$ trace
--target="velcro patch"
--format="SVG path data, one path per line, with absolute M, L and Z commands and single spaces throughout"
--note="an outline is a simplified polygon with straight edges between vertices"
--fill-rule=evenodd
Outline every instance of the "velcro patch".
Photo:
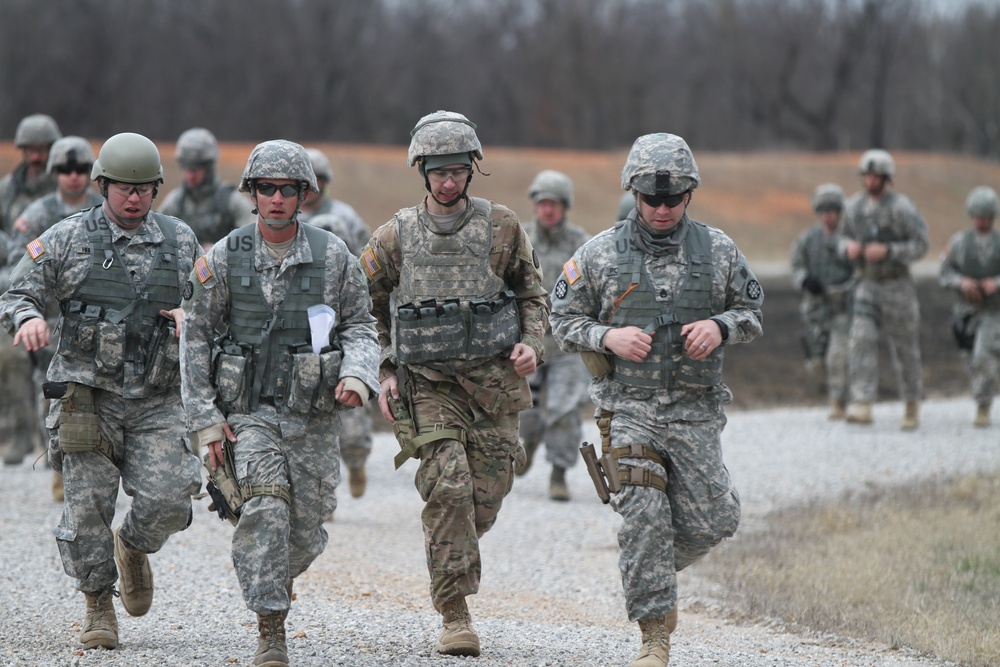
M 38 237 L 26 245 L 26 249 L 33 260 L 36 260 L 46 252 L 46 249 Z
M 564 274 L 569 284 L 572 285 L 581 277 L 581 275 L 576 264 L 575 259 L 571 259 L 565 263 L 563 269 Z
M 208 266 L 206 258 L 202 255 L 194 264 L 195 273 L 198 278 L 200 283 L 203 285 L 210 279 L 211 279 L 213 274 Z
M 382 268 L 375 258 L 373 248 L 368 248 L 362 253 L 361 262 L 370 278 L 375 276 Z

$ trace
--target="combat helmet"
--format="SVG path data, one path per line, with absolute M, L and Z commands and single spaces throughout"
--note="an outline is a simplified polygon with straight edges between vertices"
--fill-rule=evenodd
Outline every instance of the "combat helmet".
M 60 129 L 53 118 L 44 114 L 33 114 L 23 118 L 16 127 L 14 142 L 17 148 L 35 145 L 51 145 L 62 136 Z
M 113 136 L 106 140 L 94 162 L 91 176 L 92 180 L 102 178 L 112 181 L 135 184 L 163 182 L 163 172 L 158 149 L 151 140 L 140 134 L 125 132 Z
M 473 159 L 483 160 L 483 156 L 481 143 L 475 131 L 476 125 L 460 113 L 440 110 L 421 118 L 411 132 L 411 140 L 408 151 L 407 166 L 412 166 L 420 162 L 421 171 L 456 162 L 466 162 L 471 165 Z M 437 156 L 438 160 L 433 160 L 428 164 L 427 159 Z M 460 159 L 464 153 L 466 159 Z
M 307 148 L 306 151 L 309 157 L 315 175 L 317 179 L 322 179 L 329 183 L 333 182 L 333 173 L 331 163 L 323 152 L 315 148 Z
M 66 136 L 55 141 L 50 148 L 49 156 L 46 168 L 46 173 L 50 174 L 55 170 L 61 167 L 78 165 L 83 166 L 92 166 L 96 160 L 90 144 L 86 139 L 78 136 Z
M 870 149 L 863 153 L 859 162 L 859 170 L 862 175 L 867 174 L 872 174 L 885 176 L 891 180 L 895 174 L 895 165 L 892 157 L 887 151 L 880 149 Z
M 553 170 L 543 170 L 537 174 L 529 187 L 528 194 L 530 199 L 535 202 L 542 200 L 549 199 L 562 201 L 566 209 L 571 207 L 573 203 L 573 185 L 571 180 L 566 174 Z
M 842 210 L 844 206 L 844 193 L 841 187 L 834 183 L 825 183 L 816 187 L 812 195 L 811 203 L 814 212 L 819 213 L 826 210 Z
M 175 152 L 175 159 L 183 167 L 191 169 L 214 165 L 218 160 L 220 155 L 217 140 L 213 133 L 206 129 L 197 127 L 184 131 L 177 140 Z
M 239 190 L 245 192 L 252 192 L 253 181 L 263 178 L 298 180 L 302 186 L 314 192 L 320 192 L 310 158 L 304 147 L 297 143 L 286 140 L 272 140 L 259 144 L 252 150 L 241 178 Z M 305 189 L 303 188 L 299 197 L 304 197 Z
M 998 210 L 998 194 L 993 188 L 986 186 L 977 186 L 970 191 L 966 201 L 966 210 L 969 216 L 975 218 L 979 217 L 983 218 L 992 219 L 996 217 Z
M 677 195 L 697 188 L 700 184 L 700 175 L 692 153 L 684 139 L 676 135 L 664 133 L 642 135 L 635 141 L 629 153 L 621 174 L 621 183 L 624 190 L 632 190 L 643 194 L 659 196 Z

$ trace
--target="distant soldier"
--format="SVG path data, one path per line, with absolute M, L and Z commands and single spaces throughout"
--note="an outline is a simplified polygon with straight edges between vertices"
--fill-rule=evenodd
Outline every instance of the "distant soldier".
M 580 408 L 588 402 L 587 392 L 590 376 L 578 354 L 563 353 L 547 329 L 544 341 L 546 363 L 528 378 L 532 393 L 534 407 L 521 413 L 520 433 L 527 456 L 525 465 L 516 471 L 523 475 L 531 464 L 535 451 L 541 442 L 545 442 L 547 459 L 552 465 L 549 487 L 550 499 L 568 502 L 570 495 L 565 476 L 566 470 L 577 463 L 582 436 Z M 528 194 L 533 204 L 533 221 L 524 228 L 541 263 L 544 289 L 551 291 L 564 265 L 590 236 L 581 228 L 568 222 L 566 213 L 573 203 L 573 184 L 567 175 L 553 170 L 545 170 L 536 175 L 529 188 Z
M 626 191 L 622 196 L 619 201 L 616 220 L 625 220 L 635 206 L 635 200 L 633 194 Z
M 257 615 L 259 636 L 254 665 L 276 667 L 288 664 L 285 622 L 292 600 L 293 581 L 323 552 L 329 538 L 322 522 L 336 506 L 335 490 L 340 478 L 337 438 L 340 410 L 362 406 L 376 393 L 379 350 L 367 287 L 356 260 L 336 236 L 297 221 L 297 211 L 306 191 L 319 189 L 304 147 L 286 140 L 262 142 L 251 151 L 239 187 L 250 194 L 259 218 L 256 224 L 234 230 L 198 261 L 187 285 L 181 353 L 182 388 L 189 425 L 206 454 L 206 463 L 212 470 L 230 465 L 242 491 L 232 546 L 232 558 L 245 603 Z M 314 330 L 309 313 L 316 308 L 334 313 L 330 327 Z
M 176 143 L 175 156 L 184 176 L 182 185 L 168 193 L 159 209 L 161 213 L 182 219 L 194 230 L 205 251 L 235 228 L 255 222 L 251 202 L 237 190 L 236 185 L 219 180 L 216 167 L 220 155 L 216 138 L 209 130 L 202 128 L 192 128 L 182 133 Z
M 50 147 L 62 135 L 54 119 L 45 114 L 33 114 L 22 119 L 16 128 L 14 140 L 15 146 L 21 150 L 23 157 L 21 164 L 11 173 L 0 180 L 0 229 L 11 235 L 13 224 L 22 211 L 33 201 L 55 190 L 55 178 L 48 174 L 46 170 Z
M 319 189 L 318 193 L 309 192 L 302 203 L 301 212 L 301 222 L 311 222 L 314 216 L 326 214 L 336 214 L 346 221 L 346 225 L 353 235 L 358 235 L 360 229 L 367 229 L 365 224 L 351 205 L 327 195 L 327 190 L 332 184 L 334 176 L 329 160 L 318 148 L 307 149 L 316 176 Z M 367 241 L 366 237 L 362 242 L 362 247 Z M 352 243 L 345 240 L 351 248 Z
M 919 406 L 923 391 L 919 333 L 920 314 L 915 282 L 909 266 L 925 255 L 929 246 L 927 225 L 910 199 L 889 189 L 896 170 L 890 153 L 873 148 L 862 155 L 859 168 L 864 188 L 846 202 L 841 249 L 846 259 L 855 263 L 856 286 L 849 340 L 850 405 L 845 418 L 849 423 L 872 424 L 872 407 L 877 395 L 879 366 L 878 359 L 879 334 L 883 334 L 896 358 L 900 395 L 906 406 L 901 424 L 902 430 L 915 430 L 919 424 Z
M 998 195 L 991 187 L 980 186 L 973 189 L 967 197 L 966 210 L 974 226 L 952 236 L 942 259 L 940 271 L 940 285 L 956 294 L 952 325 L 962 358 L 970 374 L 972 392 L 978 408 L 973 424 L 978 427 L 989 427 L 991 406 L 997 387 L 1000 358 L 1000 292 L 997 287 L 1000 276 L 1000 233 L 993 228 L 998 211 Z
M 105 203 L 63 220 L 28 244 L 27 253 L 12 272 L 10 289 L 0 298 L 0 324 L 14 335 L 14 342 L 35 353 L 50 343 L 51 332 L 45 316 L 48 301 L 57 301 L 64 318 L 56 352 L 47 372 L 47 395 L 60 400 L 55 410 L 58 439 L 50 440 L 50 462 L 65 475 L 65 499 L 62 518 L 54 532 L 65 571 L 86 596 L 86 615 L 79 638 L 85 649 L 117 647 L 119 639 L 113 597 L 119 595 L 127 613 L 142 617 L 152 605 L 154 586 L 147 555 L 159 551 L 171 535 L 186 528 L 192 519 L 192 496 L 200 487 L 199 463 L 186 444 L 177 365 L 181 293 L 201 249 L 191 229 L 179 220 L 149 211 L 163 175 L 156 144 L 139 134 L 122 133 L 106 140 L 94 164 L 92 176 L 98 182 Z M 120 487 L 133 499 L 121 525 L 111 532 Z
M 850 320 L 849 304 L 853 266 L 839 254 L 838 247 L 844 195 L 839 185 L 827 183 L 816 187 L 812 197 L 812 207 L 819 219 L 796 239 L 792 247 L 790 259 L 793 285 L 802 292 L 800 314 L 803 326 L 802 337 L 806 355 L 806 369 L 823 377 L 830 404 L 829 419 L 843 419 L 845 415 L 848 387 L 847 369 Z

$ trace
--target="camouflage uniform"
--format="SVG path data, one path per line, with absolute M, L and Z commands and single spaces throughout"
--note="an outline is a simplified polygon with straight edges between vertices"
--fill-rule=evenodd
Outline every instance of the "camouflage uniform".
M 221 182 L 213 169 L 210 169 L 204 182 L 193 190 L 184 184 L 168 193 L 159 209 L 161 213 L 177 217 L 188 223 L 195 232 L 200 242 L 204 244 L 211 244 L 226 236 L 232 230 L 255 221 L 255 216 L 252 212 L 252 203 L 231 184 Z
M 185 528 L 191 522 L 191 496 L 200 486 L 199 463 L 186 444 L 177 378 L 158 386 L 148 383 L 145 374 L 150 339 L 133 333 L 153 320 L 155 301 L 180 303 L 181 288 L 201 251 L 193 232 L 180 221 L 150 212 L 135 234 L 128 234 L 107 218 L 103 207 L 86 210 L 56 224 L 37 239 L 12 273 L 12 286 L 0 300 L 0 323 L 12 334 L 28 319 L 44 317 L 47 299 L 55 299 L 64 313 L 75 316 L 63 326 L 58 351 L 48 369 L 47 380 L 92 388 L 103 451 L 96 446 L 87 451 L 49 451 L 54 468 L 62 471 L 65 481 L 64 516 L 54 531 L 66 573 L 77 579 L 78 590 L 94 594 L 112 587 L 118 577 L 111 528 L 119 486 L 134 499 L 119 529 L 122 541 L 140 553 L 157 553 L 170 535 Z M 156 299 L 131 301 L 139 289 L 151 291 L 151 280 L 156 282 Z M 117 295 L 101 299 L 81 295 L 110 292 L 108 284 L 119 285 Z M 67 397 L 51 417 L 61 429 Z M 103 316 L 88 320 L 76 316 L 90 306 Z M 59 447 L 68 447 L 64 433 Z M 116 313 L 125 316 L 118 325 Z
M 610 418 L 610 441 L 603 442 L 606 454 L 628 448 L 617 463 L 626 480 L 645 470 L 665 482 L 665 491 L 638 481 L 625 481 L 610 503 L 624 520 L 619 532 L 620 565 L 629 619 L 642 623 L 648 619 L 661 622 L 677 609 L 677 571 L 693 564 L 724 538 L 735 534 L 740 516 L 740 501 L 722 459 L 721 434 L 725 424 L 724 406 L 733 396 L 721 378 L 724 347 L 751 341 L 761 334 L 763 292 L 739 249 L 725 233 L 688 218 L 686 212 L 669 233 L 654 244 L 643 241 L 638 208 L 624 220 L 585 243 L 566 264 L 551 294 L 553 335 L 565 351 L 607 355 L 608 364 L 591 383 L 590 395 L 604 419 Z M 658 134 L 638 138 L 623 169 L 623 186 L 648 194 L 663 191 L 675 196 L 692 190 L 700 181 L 688 146 L 676 135 Z M 605 348 L 605 336 L 611 329 L 632 326 L 655 332 L 651 350 L 642 361 L 628 361 Z M 694 360 L 683 350 L 682 323 L 714 319 L 723 343 L 702 359 Z
M 283 489 L 278 495 L 254 491 L 243 505 L 233 537 L 232 556 L 246 605 L 260 615 L 289 610 L 292 580 L 306 570 L 327 545 L 328 534 L 321 524 L 336 505 L 335 489 L 340 480 L 336 433 L 340 430 L 340 412 L 332 410 L 332 394 L 338 380 L 353 376 L 377 393 L 378 349 L 367 290 L 356 262 L 339 238 L 300 224 L 284 258 L 279 264 L 269 253 L 258 225 L 236 230 L 214 246 L 193 270 L 184 304 L 185 320 L 182 337 L 181 370 L 184 403 L 190 430 L 196 433 L 227 421 L 237 439 L 232 445 L 237 479 L 243 487 Z M 319 355 L 308 352 L 289 354 L 281 336 L 309 329 L 303 309 L 288 305 L 312 300 L 330 306 L 337 314 L 330 349 Z M 238 392 L 232 378 L 213 377 L 213 357 L 220 354 L 215 341 L 218 331 L 228 329 L 233 341 L 243 346 L 255 345 L 260 353 L 248 367 L 239 378 L 249 384 Z M 240 188 L 249 189 L 255 177 L 251 168 L 287 173 L 278 156 L 297 155 L 293 142 L 277 141 L 259 145 L 252 154 Z M 293 391 L 301 391 L 306 376 L 290 366 L 322 357 L 324 368 L 319 393 L 304 405 L 293 407 Z M 257 303 L 250 318 L 259 318 L 258 343 L 243 339 L 238 329 L 248 318 L 246 300 Z M 339 369 L 324 364 L 337 358 L 336 349 L 343 351 Z M 311 168 L 302 180 L 315 186 Z M 326 409 L 317 409 L 315 400 L 326 400 Z M 301 346 L 309 343 L 302 332 Z
M 997 390 L 998 374 L 1000 370 L 1000 292 L 967 296 L 960 291 L 963 279 L 1000 281 L 1000 232 L 993 229 L 991 222 L 989 231 L 969 229 L 957 233 L 951 237 L 940 264 L 940 286 L 957 294 L 953 309 L 953 326 L 960 348 L 961 357 L 970 375 L 972 393 L 980 411 L 975 422 L 977 426 L 989 425 L 989 409 Z M 989 188 L 981 187 L 970 192 L 968 207 L 970 215 L 994 219 L 997 211 L 996 193 Z M 986 202 L 976 201 L 977 196 Z
M 49 173 L 42 173 L 36 178 L 30 178 L 28 161 L 24 161 L 13 172 L 0 180 L 0 230 L 10 234 L 15 220 L 32 201 L 54 191 L 56 187 L 55 176 Z M 16 147 L 23 149 L 35 145 L 51 145 L 62 136 L 57 124 L 51 117 L 43 114 L 33 114 L 23 118 L 16 128 L 14 142 Z

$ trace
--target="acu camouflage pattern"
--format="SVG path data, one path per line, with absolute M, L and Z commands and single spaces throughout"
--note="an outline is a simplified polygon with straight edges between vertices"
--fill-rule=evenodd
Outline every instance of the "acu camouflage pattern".
M 684 139 L 678 136 L 666 133 L 656 133 L 640 136 L 634 143 L 628 155 L 622 171 L 621 180 L 622 188 L 627 191 L 631 189 L 644 194 L 675 195 L 697 188 L 700 183 L 700 175 L 692 153 Z M 668 178 L 666 188 L 662 187 L 664 177 Z
M 438 111 L 421 118 L 411 132 L 411 141 L 408 149 L 407 166 L 413 166 L 422 157 L 437 155 L 449 155 L 463 153 L 471 153 L 476 159 L 483 160 L 482 146 L 475 131 L 477 126 L 460 113 L 445 111 Z
M 648 468 L 667 479 L 667 495 L 652 487 L 627 485 L 613 497 L 612 505 L 625 519 L 619 532 L 620 562 L 629 619 L 638 620 L 661 617 L 676 606 L 677 592 L 676 571 L 698 560 L 713 546 L 736 531 L 740 513 L 739 499 L 722 460 L 721 431 L 726 423 L 723 408 L 733 395 L 723 383 L 707 386 L 679 384 L 669 389 L 648 389 L 625 385 L 609 375 L 591 382 L 590 395 L 596 405 L 612 413 L 611 434 L 614 447 L 641 443 L 672 463 L 667 472 L 649 459 L 622 458 L 620 464 Z M 602 344 L 619 295 L 618 254 L 615 248 L 615 229 L 605 230 L 583 245 L 573 256 L 580 277 L 561 276 L 552 293 L 552 327 L 555 338 L 566 352 L 607 351 Z M 709 227 L 711 246 L 711 301 L 725 305 L 715 317 L 729 328 L 726 346 L 751 341 L 761 335 L 763 293 L 744 257 L 728 235 Z M 644 268 L 656 293 L 665 298 L 684 289 L 688 262 L 678 255 L 686 251 L 683 243 L 662 257 L 646 256 Z M 685 215 L 680 224 L 691 224 Z
M 885 335 L 898 360 L 900 398 L 904 401 L 919 401 L 922 397 L 922 374 L 919 344 L 919 305 L 914 281 L 910 273 L 909 265 L 926 255 L 929 245 L 927 225 L 912 202 L 904 195 L 888 190 L 878 200 L 869 197 L 866 192 L 855 193 L 846 203 L 843 237 L 861 243 L 880 242 L 888 245 L 889 253 L 886 259 L 876 262 L 860 261 L 855 264 L 855 276 L 858 281 L 855 291 L 849 342 L 850 399 L 854 402 L 873 403 L 876 397 L 878 384 L 878 341 L 880 331 Z
M 960 326 L 966 333 L 974 336 L 971 349 L 960 349 L 960 355 L 970 376 L 972 394 L 977 404 L 990 404 L 996 394 L 1000 364 L 1000 291 L 986 296 L 976 301 L 965 298 L 960 289 L 961 280 L 965 277 L 981 280 L 985 278 L 1000 280 L 1000 232 L 993 230 L 986 234 L 980 234 L 974 229 L 967 229 L 952 235 L 940 266 L 940 286 L 956 294 L 953 309 L 953 326 Z
M 241 178 L 239 190 L 243 192 L 251 192 L 251 182 L 257 179 L 287 179 L 298 180 L 312 191 L 319 193 L 318 185 L 311 161 L 304 147 L 296 143 L 285 140 L 273 140 L 258 144 L 251 152 Z
M 59 139 L 50 148 L 49 157 L 45 172 L 51 174 L 55 168 L 73 164 L 78 165 L 92 165 L 96 159 L 89 141 L 80 136 L 67 136 Z
M 65 202 L 57 191 L 36 200 L 25 209 L 15 222 L 12 234 L 14 248 L 11 257 L 11 263 L 15 264 L 24 256 L 26 244 L 39 237 L 44 232 L 60 221 L 90 208 L 101 206 L 104 200 L 98 193 L 88 189 L 86 193 L 85 201 L 78 205 L 72 205 Z
M 343 240 L 353 255 L 360 256 L 362 250 L 371 236 L 371 230 L 358 214 L 354 208 L 342 201 L 327 197 L 315 211 L 307 215 L 305 211 L 300 211 L 298 220 L 311 224 L 334 234 Z
M 191 274 L 190 297 L 184 301 L 185 317 L 181 349 L 182 390 L 189 430 L 198 432 L 227 420 L 238 439 L 233 448 L 237 475 L 242 485 L 277 485 L 291 490 L 292 505 L 273 495 L 252 496 L 244 505 L 233 537 L 233 558 L 247 607 L 259 613 L 289 609 L 287 584 L 320 554 L 328 541 L 322 522 L 335 506 L 335 490 L 340 478 L 337 435 L 340 429 L 340 412 L 307 414 L 292 412 L 279 414 L 272 404 L 264 402 L 251 414 L 223 414 L 217 406 L 216 394 L 226 388 L 212 386 L 210 371 L 216 329 L 228 325 L 232 300 L 229 286 L 228 259 L 230 238 L 214 245 L 206 256 L 201 280 L 197 271 Z M 337 312 L 335 334 L 344 349 L 340 377 L 358 377 L 374 393 L 378 392 L 377 372 L 379 352 L 367 288 L 359 267 L 342 242 L 331 236 L 326 247 L 323 301 Z M 312 262 L 312 251 L 303 227 L 299 227 L 294 243 L 280 264 L 269 255 L 257 226 L 253 236 L 253 260 L 265 302 L 262 307 L 277 313 L 297 273 L 295 267 Z
M 448 373 L 421 365 L 407 365 L 403 395 L 410 400 L 412 417 L 418 430 L 441 428 L 465 431 L 464 443 L 454 439 L 436 440 L 422 448 L 415 483 L 426 505 L 422 514 L 432 599 L 438 611 L 448 598 L 477 592 L 482 568 L 479 539 L 493 526 L 503 500 L 512 486 L 514 458 L 525 456 L 518 442 L 517 412 L 531 405 L 527 382 L 513 371 L 513 363 L 504 356 L 496 356 L 474 366 L 463 366 L 461 372 Z M 492 226 L 493 232 L 488 271 L 515 293 L 521 325 L 521 341 L 542 357 L 542 341 L 548 321 L 548 305 L 534 252 L 514 212 L 493 203 L 489 219 L 476 213 L 465 224 Z M 428 218 L 424 202 L 407 214 L 402 213 L 376 230 L 360 259 L 368 277 L 383 356 L 380 380 L 395 374 L 397 370 L 392 354 L 393 312 L 390 307 L 392 292 L 413 268 L 405 265 L 398 235 L 409 231 L 397 224 L 397 219 Z
M 54 174 L 42 174 L 35 179 L 29 178 L 26 164 L 22 163 L 11 173 L 0 179 L 0 231 L 10 234 L 13 230 L 13 223 L 32 202 L 41 197 L 56 191 L 56 179 Z
M 213 165 L 219 158 L 219 150 L 216 138 L 209 130 L 202 128 L 192 128 L 183 132 L 178 139 L 175 150 L 175 159 L 183 167 L 192 168 Z
M 204 182 L 195 188 L 189 188 L 186 183 L 168 193 L 159 209 L 161 213 L 182 219 L 193 229 L 202 244 L 210 245 L 225 237 L 229 232 L 239 227 L 256 222 L 256 216 L 253 212 L 253 203 L 248 197 L 238 192 L 235 185 L 219 181 L 214 169 L 209 169 Z

